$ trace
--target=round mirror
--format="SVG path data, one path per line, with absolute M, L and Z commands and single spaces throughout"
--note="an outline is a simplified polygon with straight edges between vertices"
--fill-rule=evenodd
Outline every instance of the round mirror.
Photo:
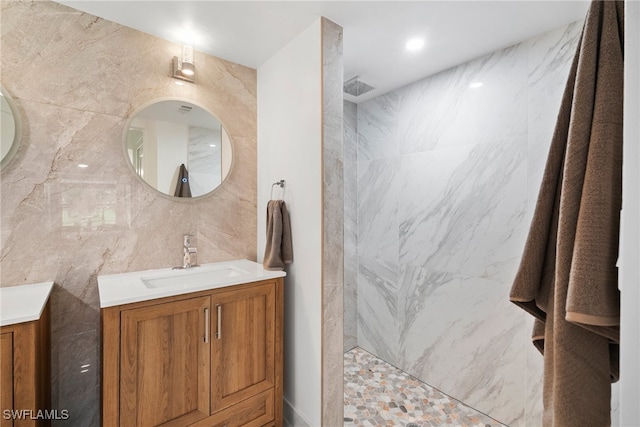
M 4 167 L 17 152 L 20 140 L 20 124 L 19 115 L 13 101 L 4 88 L 0 87 L 1 117 L 0 124 L 1 138 L 0 142 L 1 148 L 1 156 L 0 167 Z
M 164 100 L 152 104 L 134 114 L 128 125 L 125 137 L 126 156 L 136 174 L 145 182 L 163 194 L 179 197 L 196 197 L 204 195 L 212 191 L 220 185 L 230 170 L 232 159 L 232 150 L 229 136 L 219 121 L 211 114 L 202 108 L 189 102 L 178 100 Z

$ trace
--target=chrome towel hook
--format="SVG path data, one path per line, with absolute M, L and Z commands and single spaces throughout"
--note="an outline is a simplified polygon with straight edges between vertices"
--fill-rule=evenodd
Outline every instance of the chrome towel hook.
M 273 192 L 274 186 L 278 186 L 282 188 L 282 199 L 284 199 L 285 189 L 285 180 L 282 179 L 282 180 L 276 182 L 272 184 L 271 191 L 271 195 L 270 199 L 273 200 Z

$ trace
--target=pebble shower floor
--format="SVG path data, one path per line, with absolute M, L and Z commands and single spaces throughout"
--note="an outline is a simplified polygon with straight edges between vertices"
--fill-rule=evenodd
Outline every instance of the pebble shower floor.
M 445 427 L 505 427 L 503 424 L 459 402 L 367 352 L 357 347 L 344 354 L 344 426 L 360 426 Z

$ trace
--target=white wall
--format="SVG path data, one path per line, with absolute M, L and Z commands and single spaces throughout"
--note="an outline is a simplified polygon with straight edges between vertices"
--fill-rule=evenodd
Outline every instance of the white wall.
M 640 175 L 638 167 L 640 163 L 640 123 L 637 119 L 640 115 L 640 1 L 627 1 L 625 15 L 625 102 L 624 109 L 625 121 L 624 126 L 623 201 L 620 262 L 621 316 L 621 368 L 620 391 L 620 426 L 640 426 L 640 421 L 640 342 L 640 315 L 638 309 L 640 305 L 640 223 Z
M 258 234 L 257 247 L 258 261 L 262 261 L 265 244 L 265 211 L 273 183 L 283 178 L 286 182 L 285 200 L 291 216 L 294 261 L 287 269 L 285 284 L 285 375 L 284 393 L 286 401 L 308 424 L 318 427 L 321 423 L 321 404 L 322 238 L 322 158 L 321 25 L 319 20 L 299 35 L 258 69 Z M 275 186 L 273 198 L 281 198 L 282 190 Z

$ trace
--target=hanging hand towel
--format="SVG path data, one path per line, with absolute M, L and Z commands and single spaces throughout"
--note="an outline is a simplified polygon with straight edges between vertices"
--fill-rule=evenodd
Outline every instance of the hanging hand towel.
M 619 307 L 616 261 L 618 256 L 619 218 L 621 202 L 622 167 L 623 59 L 623 1 L 593 1 L 590 7 L 562 101 L 532 222 L 521 263 L 511 290 L 510 299 L 536 317 L 533 334 L 534 344 L 544 353 L 543 425 L 565 427 L 610 426 L 610 382 L 618 379 Z
M 178 179 L 174 196 L 177 197 L 192 197 L 189 183 L 189 179 L 188 172 L 184 164 L 181 164 L 178 176 Z
M 263 263 L 263 267 L 268 270 L 283 270 L 285 265 L 293 261 L 292 245 L 290 221 L 284 200 L 270 200 L 267 206 L 267 218 L 266 245 Z

